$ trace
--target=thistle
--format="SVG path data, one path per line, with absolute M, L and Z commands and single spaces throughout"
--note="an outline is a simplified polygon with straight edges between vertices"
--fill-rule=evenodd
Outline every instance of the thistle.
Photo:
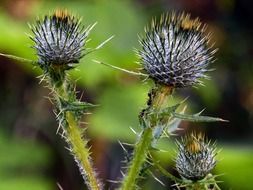
M 80 19 L 71 15 L 66 11 L 58 10 L 51 16 L 45 16 L 42 21 L 38 20 L 35 25 L 31 26 L 31 29 L 35 37 L 29 37 L 34 41 L 35 45 L 33 47 L 36 51 L 39 60 L 37 61 L 42 69 L 47 70 L 48 66 L 58 67 L 61 66 L 61 68 L 67 69 L 71 68 L 74 64 L 78 63 L 83 56 L 84 45 L 85 45 L 89 32 L 93 27 L 88 27 L 85 29 L 80 23 Z
M 73 155 L 85 182 L 89 190 L 98 190 L 102 189 L 102 185 L 94 169 L 90 155 L 90 150 L 88 146 L 88 141 L 83 136 L 83 132 L 80 125 L 83 114 L 86 113 L 88 108 L 93 107 L 93 105 L 86 102 L 81 102 L 77 99 L 74 85 L 68 78 L 66 71 L 73 68 L 76 63 L 84 56 L 84 46 L 90 31 L 94 25 L 90 26 L 85 29 L 80 23 L 80 19 L 70 15 L 67 11 L 58 10 L 51 16 L 45 16 L 43 20 L 36 23 L 31 29 L 34 34 L 34 37 L 29 37 L 34 41 L 35 45 L 32 47 L 36 50 L 38 57 L 37 64 L 41 67 L 44 73 L 43 77 L 49 85 L 49 88 L 52 89 L 52 94 L 56 109 L 56 113 L 59 126 L 62 130 L 62 136 L 69 146 L 69 150 Z M 103 44 L 97 47 L 101 47 Z
M 87 186 L 91 190 L 99 190 L 104 188 L 98 177 L 93 167 L 90 150 L 88 146 L 88 140 L 84 138 L 83 131 L 80 127 L 81 121 L 83 114 L 87 113 L 87 109 L 95 106 L 92 104 L 78 100 L 76 96 L 75 86 L 68 77 L 67 70 L 74 68 L 75 64 L 78 63 L 83 56 L 100 49 L 109 41 L 114 37 L 112 36 L 93 49 L 84 49 L 89 33 L 95 25 L 95 24 L 89 26 L 85 29 L 81 24 L 80 19 L 70 14 L 65 10 L 56 10 L 53 15 L 46 16 L 41 20 L 37 20 L 36 24 L 29 26 L 34 35 L 29 37 L 34 43 L 33 47 L 36 51 L 39 60 L 31 60 L 17 56 L 0 53 L 0 56 L 2 56 L 22 62 L 30 63 L 35 66 L 39 66 L 43 71 L 42 79 L 48 83 L 48 88 L 52 90 L 50 99 L 52 99 L 56 109 L 55 111 L 57 119 L 59 123 L 59 129 L 62 129 L 62 136 L 69 146 L 69 150 L 73 155 L 76 162 Z
M 159 22 L 155 19 L 153 21 L 150 27 L 146 27 L 144 36 L 139 40 L 143 50 L 137 51 L 144 69 L 151 79 L 158 83 L 176 88 L 186 87 L 201 83 L 200 78 L 206 78 L 207 67 L 213 60 L 213 55 L 216 50 L 213 50 L 209 44 L 210 35 L 205 35 L 206 27 L 198 19 L 191 19 L 189 14 L 177 14 L 173 13 L 162 16 Z
M 122 183 L 122 190 L 136 189 L 138 179 L 143 165 L 146 161 L 151 147 L 156 149 L 156 142 L 169 130 L 171 122 L 177 123 L 175 129 L 182 120 L 198 122 L 208 122 L 225 121 L 221 119 L 200 115 L 201 113 L 191 115 L 184 114 L 185 108 L 179 113 L 175 111 L 182 104 L 180 103 L 170 107 L 167 105 L 168 96 L 173 94 L 173 89 L 193 86 L 197 84 L 202 84 L 200 78 L 207 78 L 206 74 L 209 63 L 213 62 L 213 55 L 216 50 L 212 50 L 212 47 L 209 42 L 210 35 L 205 34 L 206 27 L 197 19 L 191 19 L 189 14 L 178 14 L 172 13 L 161 17 L 158 23 L 156 19 L 152 21 L 151 26 L 145 29 L 145 35 L 139 39 L 142 49 L 137 52 L 140 58 L 143 69 L 146 73 L 134 73 L 136 75 L 150 77 L 154 82 L 154 86 L 150 91 L 148 95 L 147 107 L 139 113 L 140 124 L 142 131 L 138 138 L 129 167 Z M 184 145 L 180 145 L 180 152 L 177 161 L 177 165 L 180 175 L 188 179 L 195 180 L 204 178 L 213 168 L 216 162 L 214 158 L 215 156 L 214 148 L 210 147 L 198 136 L 196 143 L 188 146 L 195 147 L 194 152 L 189 152 L 190 149 L 183 149 Z M 169 176 L 173 181 L 179 182 L 176 178 L 170 174 Z M 127 71 L 111 65 L 112 67 L 126 72 Z M 197 168 L 193 167 L 197 164 L 201 164 Z M 127 72 L 132 74 L 133 72 Z
M 216 149 L 215 145 L 211 144 L 210 141 L 207 141 L 204 135 L 200 133 L 198 134 L 194 133 L 190 133 L 192 134 L 185 136 L 187 137 L 182 138 L 182 142 L 177 142 L 178 152 L 179 150 L 176 160 L 176 168 L 179 173 L 183 178 L 194 181 L 201 180 L 204 178 L 212 171 L 216 164 Z

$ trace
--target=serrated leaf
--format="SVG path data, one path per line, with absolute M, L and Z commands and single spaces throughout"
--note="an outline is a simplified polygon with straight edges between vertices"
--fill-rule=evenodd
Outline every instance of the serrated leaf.
M 177 113 L 173 112 L 174 113 L 171 113 L 173 117 L 183 120 L 187 121 L 196 122 L 220 122 L 218 121 L 223 122 L 227 122 L 227 120 L 224 120 L 220 118 L 205 116 L 201 116 L 197 114 L 192 115 L 184 114 Z
M 180 103 L 177 104 L 169 107 L 167 107 L 158 112 L 154 111 L 156 110 L 151 110 L 153 111 L 148 114 L 152 117 L 153 116 L 155 116 L 157 120 L 158 119 L 165 117 L 163 116 L 169 116 L 174 112 L 178 109 L 177 108 L 182 104 Z

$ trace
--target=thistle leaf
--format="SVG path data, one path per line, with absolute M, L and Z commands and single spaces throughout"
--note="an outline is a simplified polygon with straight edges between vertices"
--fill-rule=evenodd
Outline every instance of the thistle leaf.
M 66 111 L 84 111 L 88 109 L 89 108 L 95 107 L 98 105 L 94 105 L 90 103 L 85 102 L 81 102 L 75 101 L 77 102 L 71 102 L 71 103 L 66 101 L 62 99 L 60 99 L 61 103 L 61 107 Z
M 176 111 L 177 109 L 181 104 L 181 102 L 179 103 L 169 107 L 167 107 L 162 110 L 160 110 L 162 111 L 158 114 L 163 117 L 163 116 L 170 115 Z
M 167 132 L 170 134 L 178 130 L 179 130 L 179 126 L 182 120 L 183 119 L 175 118 L 175 116 L 172 120 L 171 119 L 167 125 Z M 180 113 L 180 114 L 184 114 L 185 111 L 187 107 L 186 105 L 181 112 Z
M 182 114 L 173 112 L 171 113 L 173 117 L 183 120 L 187 121 L 196 122 L 227 122 L 229 121 L 220 118 L 205 116 L 201 116 L 198 114 L 188 115 L 190 114 Z

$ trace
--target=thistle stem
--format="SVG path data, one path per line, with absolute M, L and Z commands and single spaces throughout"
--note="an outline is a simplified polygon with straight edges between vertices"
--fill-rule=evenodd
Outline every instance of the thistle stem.
M 150 126 L 145 127 L 142 132 L 138 141 L 135 146 L 135 148 L 133 154 L 133 158 L 130 163 L 129 168 L 126 175 L 123 180 L 122 185 L 120 189 L 123 190 L 129 190 L 136 189 L 136 182 L 142 167 L 142 166 L 146 160 L 148 151 L 151 145 L 153 139 L 153 135 L 152 133 L 154 128 L 156 124 L 156 122 L 154 122 L 150 121 Z M 159 86 L 159 87 L 155 89 L 155 91 L 152 90 L 149 96 L 150 100 L 148 100 L 148 107 L 144 110 L 143 111 L 143 115 L 141 116 L 144 120 L 148 120 L 149 119 L 147 115 L 149 110 L 153 108 L 159 110 L 167 100 L 167 96 L 172 93 L 172 88 L 165 86 Z
M 143 130 L 140 140 L 137 143 L 135 147 L 134 153 L 134 156 L 131 162 L 130 167 L 122 185 L 121 189 L 123 190 L 127 190 L 136 189 L 135 187 L 136 183 L 135 182 L 138 176 L 142 166 L 146 159 L 148 150 L 150 146 L 152 138 L 152 129 L 150 128 L 146 128 L 148 129 Z
M 80 171 L 82 174 L 86 184 L 89 188 L 91 190 L 100 190 L 101 186 L 97 179 L 96 173 L 94 172 L 91 161 L 89 149 L 88 150 L 87 145 L 88 141 L 82 138 L 82 133 L 79 127 L 74 115 L 70 112 L 66 112 L 66 120 L 68 124 L 68 126 L 66 129 L 66 138 L 70 146 L 71 146 L 72 152 L 79 167 Z
M 69 144 L 71 153 L 72 153 L 78 165 L 80 171 L 89 190 L 100 190 L 102 189 L 102 185 L 98 179 L 92 165 L 89 148 L 87 147 L 88 142 L 87 140 L 83 138 L 82 130 L 79 126 L 79 120 L 72 111 L 62 111 L 64 112 L 65 122 L 66 126 L 61 126 L 64 131 L 65 139 L 68 144 Z M 60 83 L 60 85 L 53 85 L 55 83 L 51 83 L 54 87 L 54 88 L 56 99 L 62 98 L 66 101 L 70 101 L 73 97 L 72 93 L 74 92 L 69 92 L 68 87 L 68 82 L 65 78 L 64 82 Z

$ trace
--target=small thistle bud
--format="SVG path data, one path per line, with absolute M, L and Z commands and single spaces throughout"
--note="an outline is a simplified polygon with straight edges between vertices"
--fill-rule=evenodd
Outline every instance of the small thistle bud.
M 191 19 L 189 14 L 177 14 L 172 13 L 161 17 L 160 22 L 153 20 L 153 21 L 150 27 L 145 29 L 145 36 L 140 41 L 142 48 L 138 53 L 145 71 L 146 71 L 149 76 L 159 83 L 176 88 L 180 88 L 194 85 L 198 83 L 201 83 L 200 78 L 206 77 L 205 72 L 209 70 L 206 69 L 209 63 L 213 61 L 213 55 L 216 50 L 212 51 L 209 45 L 209 41 L 210 35 L 205 35 L 205 26 L 198 19 Z
M 214 145 L 210 145 L 210 141 L 208 143 L 203 134 L 198 134 L 192 133 L 192 134 L 183 138 L 181 143 L 177 141 L 177 145 L 179 150 L 176 160 L 176 168 L 179 173 L 183 178 L 194 181 L 200 180 L 206 177 L 215 166 L 216 164 L 215 155 L 216 157 L 216 150 Z
M 42 21 L 38 20 L 35 25 L 31 28 L 34 35 L 31 39 L 35 42 L 34 48 L 36 49 L 39 60 L 40 67 L 51 66 L 51 65 L 58 66 L 67 66 L 64 68 L 71 68 L 71 64 L 78 63 L 82 56 L 83 47 L 85 44 L 89 30 L 89 29 L 84 30 L 84 29 L 80 24 L 80 20 L 71 15 L 67 13 L 67 11 L 58 10 L 51 16 L 45 16 Z

